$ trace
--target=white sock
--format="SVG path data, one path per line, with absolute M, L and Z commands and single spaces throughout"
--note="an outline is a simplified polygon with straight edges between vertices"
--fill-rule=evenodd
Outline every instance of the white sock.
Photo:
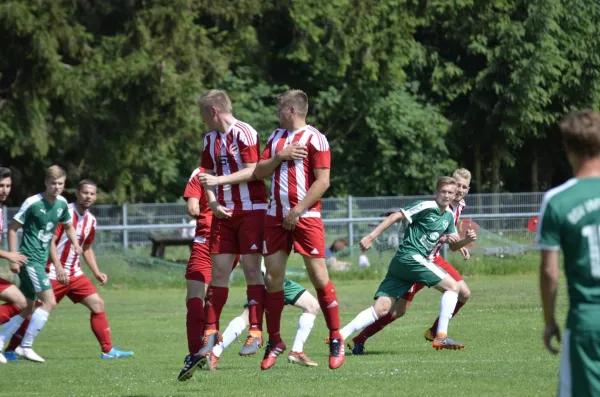
M 246 328 L 246 323 L 242 317 L 236 317 L 229 323 L 226 329 L 222 335 L 222 341 L 213 348 L 212 353 L 219 357 L 225 348 L 226 348 L 237 339 Z
M 41 308 L 36 309 L 31 318 L 30 323 L 22 340 L 21 345 L 22 348 L 31 348 L 33 343 L 34 339 L 43 328 L 48 319 L 50 314 Z
M 449 322 L 455 309 L 458 299 L 458 293 L 451 291 L 447 291 L 443 293 L 441 300 L 437 333 L 441 332 L 447 335 Z
M 298 328 L 292 349 L 293 352 L 302 352 L 304 344 L 306 341 L 314 325 L 316 315 L 309 313 L 302 313 L 299 319 L 298 324 Z
M 0 351 L 3 350 L 5 344 L 21 326 L 25 319 L 19 315 L 15 315 L 17 316 L 12 317 L 8 322 L 4 324 L 1 332 L 0 333 Z
M 357 315 L 349 324 L 342 328 L 340 332 L 345 341 L 353 333 L 357 331 L 361 330 L 366 327 L 377 321 L 378 317 L 373 307 L 372 306 Z

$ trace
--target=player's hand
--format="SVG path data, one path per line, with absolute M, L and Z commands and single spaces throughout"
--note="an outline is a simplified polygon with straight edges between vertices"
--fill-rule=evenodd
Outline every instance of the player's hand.
M 9 264 L 9 268 L 11 272 L 15 274 L 19 273 L 22 264 L 18 262 L 10 262 Z
M 231 218 L 232 214 L 232 211 L 225 207 L 221 205 L 216 202 L 210 203 L 210 207 L 216 217 L 221 219 L 226 218 Z
M 464 247 L 459 250 L 459 251 L 462 255 L 464 259 L 464 260 L 468 260 L 470 258 L 470 254 L 469 250 L 465 247 Z
M 559 349 L 555 348 L 552 344 L 552 339 L 555 338 L 560 345 L 561 340 L 561 336 L 559 327 L 555 320 L 551 324 L 547 324 L 544 330 L 543 339 L 545 347 L 553 354 L 559 354 Z
M 7 252 L 5 255 L 5 259 L 10 262 L 13 263 L 18 263 L 19 265 L 23 265 L 27 263 L 28 261 L 26 257 L 18 252 Z
M 198 178 L 199 182 L 205 187 L 213 187 L 221 184 L 219 182 L 219 177 L 214 175 L 203 173 L 199 173 Z
M 472 242 L 473 242 L 477 240 L 477 236 L 474 230 L 472 229 L 468 229 L 465 238 L 466 236 L 467 241 Z
M 283 227 L 287 230 L 293 230 L 295 227 L 299 220 L 299 216 L 300 216 L 299 212 L 294 209 L 291 209 L 285 217 L 283 223 Z
M 62 266 L 56 266 L 55 264 L 55 270 L 58 282 L 63 285 L 67 285 L 69 280 L 66 272 Z
M 77 245 L 77 246 L 73 248 L 74 250 L 77 255 L 81 255 L 83 254 L 83 250 L 82 250 L 81 246 Z
M 366 251 L 370 249 L 374 240 L 374 239 L 370 234 L 362 238 L 359 244 L 361 251 L 365 252 Z
M 308 156 L 308 152 L 307 147 L 297 142 L 291 144 L 276 155 L 283 161 L 296 160 L 302 160 Z
M 103 273 L 97 273 L 99 274 L 95 274 L 95 278 L 99 281 L 101 286 L 103 286 L 107 283 L 108 279 L 107 275 Z
M 445 235 L 446 237 L 445 242 L 449 244 L 457 243 L 460 239 L 460 237 L 456 234 L 448 234 L 450 235 Z

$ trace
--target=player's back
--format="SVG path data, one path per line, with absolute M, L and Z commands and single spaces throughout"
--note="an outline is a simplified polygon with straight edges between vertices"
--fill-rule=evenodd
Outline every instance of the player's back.
M 557 250 L 562 247 L 564 258 L 564 268 L 568 284 L 568 291 L 571 308 L 568 321 L 568 327 L 592 327 L 600 330 L 600 322 L 597 321 L 598 309 L 600 309 L 600 178 L 587 178 L 581 179 L 573 178 L 562 185 L 546 193 L 542 206 L 541 217 L 539 225 L 539 243 L 544 250 Z

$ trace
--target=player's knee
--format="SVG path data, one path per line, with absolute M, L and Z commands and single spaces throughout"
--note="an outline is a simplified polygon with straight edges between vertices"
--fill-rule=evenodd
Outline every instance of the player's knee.
M 459 293 L 459 300 L 464 303 L 469 300 L 470 296 L 471 296 L 471 292 L 467 285 L 464 283 L 459 283 L 460 290 Z
M 14 298 L 12 303 L 16 306 L 22 311 L 26 309 L 28 306 L 27 300 L 23 295 L 19 295 Z
M 259 267 L 259 269 L 244 269 L 244 272 L 246 280 L 248 285 L 262 284 L 263 283 L 263 279 L 262 274 Z
M 105 304 L 102 298 L 98 297 L 92 304 L 91 307 L 91 311 L 94 313 L 101 313 L 105 312 Z
M 48 313 L 52 311 L 56 308 L 57 304 L 55 299 L 50 299 L 42 303 L 41 308 Z
M 387 316 L 390 312 L 391 308 L 391 304 L 389 304 L 386 302 L 377 301 L 374 306 L 374 310 L 378 318 L 381 318 Z
M 321 309 L 319 304 L 317 300 L 316 299 L 312 299 L 309 303 L 305 309 L 305 312 L 310 314 L 317 315 L 318 315 Z
M 268 272 L 265 276 L 265 283 L 268 289 L 281 289 L 283 288 L 284 278 L 284 274 L 282 273 L 276 272 L 270 271 L 272 272 Z

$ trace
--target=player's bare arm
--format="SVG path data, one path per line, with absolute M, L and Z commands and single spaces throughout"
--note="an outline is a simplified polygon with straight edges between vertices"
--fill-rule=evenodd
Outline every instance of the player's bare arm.
M 87 265 L 90 269 L 95 277 L 100 283 L 103 287 L 107 283 L 108 279 L 107 275 L 99 270 L 96 259 L 95 254 L 91 245 L 89 244 L 84 246 L 82 255 Z
M 552 339 L 555 337 L 560 344 L 561 339 L 560 330 L 555 318 L 556 299 L 557 295 L 559 271 L 559 255 L 558 251 L 551 251 L 543 250 L 541 255 L 540 276 L 540 285 L 542 304 L 545 326 L 543 337 L 545 347 L 553 354 L 557 354 L 560 351 L 552 345 Z
M 465 247 L 469 244 L 477 240 L 477 236 L 474 230 L 470 229 L 469 229 L 466 234 L 464 238 L 458 241 L 453 243 L 449 243 L 450 249 L 453 251 L 457 251 Z
M 245 168 L 234 173 L 227 175 L 217 176 L 211 171 L 207 171 L 198 175 L 198 179 L 201 184 L 206 187 L 213 187 L 218 185 L 237 184 L 248 182 L 256 179 L 254 173 L 257 163 L 243 163 Z
M 301 213 L 310 207 L 321 198 L 330 185 L 330 169 L 323 168 L 319 169 L 314 169 L 315 179 L 314 183 L 311 185 L 304 198 L 293 208 L 289 212 L 284 218 L 283 227 L 288 230 L 294 229 L 299 219 Z
M 19 229 L 21 229 L 22 225 L 21 223 L 13 219 L 8 230 L 8 239 L 9 251 L 12 253 L 18 253 L 17 246 L 17 233 Z M 11 261 L 9 259 L 9 268 L 12 273 L 18 273 L 23 263 L 19 262 Z
M 190 197 L 187 199 L 186 206 L 187 212 L 189 216 L 197 220 L 200 215 L 200 208 L 199 199 L 195 197 Z
M 52 239 L 49 250 L 49 256 L 51 261 L 55 268 L 55 272 L 57 277 L 58 282 L 64 285 L 68 284 L 68 276 L 66 272 L 63 267 L 58 254 L 57 251 L 58 235 L 55 234 Z
M 15 262 L 21 264 L 19 265 L 23 265 L 27 263 L 27 258 L 23 255 L 17 252 L 12 252 L 1 250 L 0 251 L 0 258 L 7 260 L 9 262 Z
M 308 156 L 308 151 L 307 147 L 297 142 L 290 145 L 267 160 L 260 160 L 255 168 L 254 177 L 258 180 L 264 179 L 272 175 L 276 168 L 284 161 L 301 160 Z
M 73 249 L 78 255 L 82 255 L 82 249 L 79 243 L 76 230 L 72 223 L 68 223 L 64 224 L 64 229 L 70 242 L 71 242 Z
M 396 212 L 391 214 L 383 221 L 370 233 L 362 239 L 359 244 L 362 251 L 366 251 L 371 248 L 373 241 L 382 233 L 390 227 L 395 223 L 406 219 L 405 215 L 401 212 Z
M 232 211 L 229 209 L 223 206 L 217 201 L 216 196 L 214 191 L 214 187 L 210 188 L 206 187 L 205 192 L 210 208 L 214 214 L 218 218 L 230 218 L 232 215 Z

